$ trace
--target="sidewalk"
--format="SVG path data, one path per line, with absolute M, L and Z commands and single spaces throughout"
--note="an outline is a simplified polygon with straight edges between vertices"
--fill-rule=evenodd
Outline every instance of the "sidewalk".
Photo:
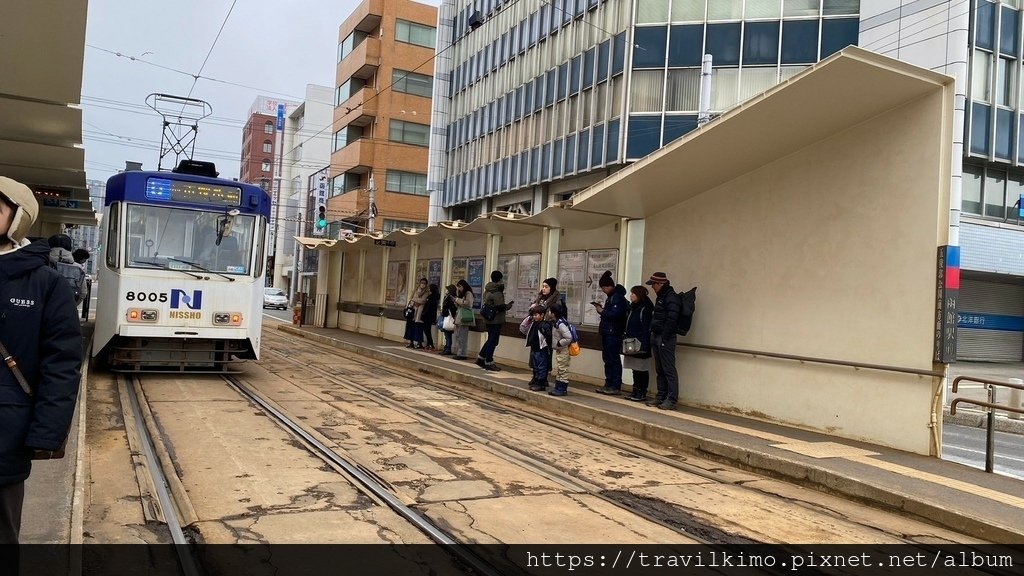
M 955 415 L 951 414 L 949 408 L 950 401 L 954 398 L 960 397 L 987 401 L 987 392 L 984 385 L 970 381 L 963 381 L 955 395 L 951 390 L 951 383 L 957 377 L 962 376 L 1000 381 L 1007 381 L 1012 378 L 1024 379 L 1024 363 L 958 362 L 950 365 L 949 380 L 946 391 L 943 419 L 944 423 L 983 428 L 987 426 L 986 412 L 984 408 L 969 404 L 960 404 Z M 996 410 L 995 428 L 997 431 L 1024 435 L 1024 415 L 1012 415 Z M 1010 405 L 1011 401 L 1010 390 L 1006 388 L 997 388 L 996 403 Z
M 899 511 L 975 537 L 999 543 L 1024 543 L 1024 496 L 1024 482 L 947 461 L 736 416 L 680 406 L 676 411 L 663 411 L 595 393 L 593 385 L 573 384 L 568 397 L 560 398 L 528 391 L 529 371 L 510 367 L 496 373 L 481 370 L 471 360 L 459 361 L 426 352 L 406 349 L 402 343 L 337 329 L 301 328 L 282 323 L 278 329 L 394 365 L 417 370 L 496 393 L 521 399 L 527 404 L 598 426 L 775 477 L 885 508 Z

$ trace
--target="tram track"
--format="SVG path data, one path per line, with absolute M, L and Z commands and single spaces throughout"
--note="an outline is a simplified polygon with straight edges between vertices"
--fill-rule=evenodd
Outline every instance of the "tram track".
M 515 447 L 505 446 L 478 430 L 470 430 L 451 423 L 444 414 L 432 409 L 397 406 L 392 398 L 343 376 L 336 375 L 315 362 L 305 362 L 291 357 L 275 346 L 291 344 L 287 339 L 274 336 L 265 340 L 264 352 L 305 370 L 313 370 L 320 376 L 343 387 L 349 391 L 365 396 L 427 424 L 468 439 L 526 467 L 537 470 L 566 488 L 584 491 L 647 520 L 676 531 L 702 544 L 753 544 L 761 542 L 707 523 L 683 510 L 667 519 L 657 505 L 628 491 L 607 491 L 598 486 L 564 472 L 552 463 L 524 453 Z M 448 393 L 457 392 L 459 396 L 492 410 L 502 411 L 544 426 L 600 443 L 608 444 L 608 437 L 591 431 L 583 427 L 515 406 L 511 401 L 502 401 L 458 383 L 444 381 L 415 370 L 376 364 L 355 354 L 349 354 L 344 357 L 372 374 L 388 374 Z M 685 456 L 668 457 L 636 445 L 619 443 L 614 447 L 618 451 L 723 485 L 739 486 L 768 498 L 787 501 L 786 497 L 751 486 L 727 474 L 688 463 Z M 804 506 L 810 511 L 842 521 L 858 524 L 840 511 L 816 506 Z M 937 543 L 931 536 L 921 540 L 914 534 L 893 534 L 898 541 L 922 547 Z M 318 352 L 338 353 L 337 349 L 316 342 L 304 341 L 305 345 L 314 346 Z M 859 524 L 866 529 L 876 528 L 868 524 Z

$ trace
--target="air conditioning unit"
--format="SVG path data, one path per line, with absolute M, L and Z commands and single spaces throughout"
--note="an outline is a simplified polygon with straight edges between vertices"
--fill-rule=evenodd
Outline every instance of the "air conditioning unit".
M 468 18 L 467 22 L 470 28 L 474 30 L 480 27 L 483 23 L 483 17 L 480 11 L 478 10 L 472 13 Z

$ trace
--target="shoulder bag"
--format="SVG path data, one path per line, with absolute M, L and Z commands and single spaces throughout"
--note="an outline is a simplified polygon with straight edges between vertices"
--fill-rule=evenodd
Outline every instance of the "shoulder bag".
M 622 340 L 621 351 L 622 355 L 634 355 L 642 352 L 640 339 L 633 337 L 627 337 Z

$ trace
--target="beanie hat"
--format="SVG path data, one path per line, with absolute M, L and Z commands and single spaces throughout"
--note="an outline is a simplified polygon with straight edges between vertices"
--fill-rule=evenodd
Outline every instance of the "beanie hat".
M 490 276 L 492 282 L 499 282 L 502 280 L 503 276 L 502 272 L 498 270 L 493 270 Z
M 612 277 L 611 271 L 605 271 L 599 280 L 599 287 L 612 287 L 615 285 L 614 281 Z
M 27 186 L 7 177 L 0 176 L 0 193 L 8 199 L 16 208 L 13 220 L 7 234 L 8 238 L 16 243 L 20 243 L 28 233 L 38 215 L 38 204 L 33 193 Z
M 72 239 L 66 234 L 57 234 L 48 238 L 48 243 L 51 248 L 61 248 L 70 252 L 73 247 Z
M 556 288 L 558 283 L 557 279 L 552 277 L 544 280 L 543 283 L 548 285 L 551 289 L 553 292 Z
M 651 285 L 667 283 L 669 282 L 667 275 L 663 272 L 654 272 L 651 276 L 649 280 L 644 284 Z

